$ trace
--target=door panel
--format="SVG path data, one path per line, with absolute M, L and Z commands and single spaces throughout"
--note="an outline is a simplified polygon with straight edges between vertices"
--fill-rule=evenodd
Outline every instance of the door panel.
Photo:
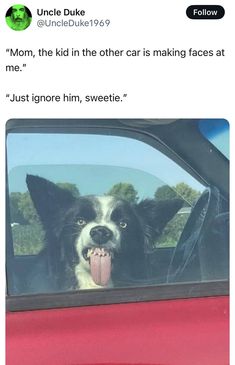
M 229 363 L 229 351 L 228 347 L 229 325 L 228 314 L 230 300 L 226 297 L 214 297 L 125 304 L 105 305 L 75 308 L 7 313 L 7 365 L 48 365 L 103 364 L 135 364 L 214 365 L 224 365 Z

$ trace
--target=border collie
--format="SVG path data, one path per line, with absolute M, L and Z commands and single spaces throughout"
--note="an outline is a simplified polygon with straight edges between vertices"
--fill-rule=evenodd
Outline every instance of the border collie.
M 112 196 L 87 196 L 76 198 L 70 192 L 43 178 L 27 174 L 26 182 L 33 202 L 45 231 L 45 247 L 39 255 L 28 282 L 28 292 L 47 292 L 134 285 L 139 282 L 144 282 L 148 271 L 146 253 L 160 235 L 167 222 L 171 219 L 182 206 L 182 200 L 178 199 L 159 201 L 147 199 L 133 205 L 124 200 L 118 199 Z

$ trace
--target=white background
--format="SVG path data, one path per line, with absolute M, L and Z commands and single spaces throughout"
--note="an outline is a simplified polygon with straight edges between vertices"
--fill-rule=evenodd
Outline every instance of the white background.
M 26 30 L 21 32 L 12 31 L 5 23 L 5 12 L 14 2 L 2 1 L 0 7 L 0 28 L 1 50 L 0 66 L 1 74 L 0 154 L 1 174 L 1 258 L 4 258 L 4 189 L 4 137 L 6 120 L 13 118 L 125 118 L 197 118 L 224 118 L 230 121 L 232 142 L 234 133 L 234 42 L 232 38 L 235 9 L 231 1 L 212 2 L 211 0 L 193 2 L 177 0 L 151 0 L 141 1 L 133 0 L 105 1 L 90 0 L 82 1 L 41 0 L 24 3 L 31 11 L 33 15 L 32 25 Z M 5 52 L 6 48 L 39 49 L 37 48 L 54 49 L 57 47 L 61 48 L 122 49 L 163 49 L 167 48 L 184 49 L 225 49 L 225 57 L 166 58 L 140 57 L 133 58 L 121 57 L 70 58 L 66 57 L 21 58 L 11 57 Z M 84 9 L 86 13 L 85 19 L 111 19 L 111 25 L 107 28 L 37 28 L 36 21 L 40 18 L 36 14 L 36 9 L 63 9 L 64 7 L 72 9 Z M 54 104 L 10 103 L 5 94 L 63 94 L 64 92 L 77 95 L 92 94 L 127 93 L 127 98 L 121 103 L 108 103 L 84 104 L 66 103 Z M 185 16 L 186 8 L 194 3 L 199 4 L 211 4 L 224 6 L 226 14 L 222 20 L 191 20 Z M 5 72 L 5 64 L 23 64 L 27 65 L 21 73 Z M 1 260 L 1 285 L 3 294 L 5 285 L 4 276 L 4 260 Z M 234 257 L 233 236 L 231 236 L 231 262 Z M 54 19 L 71 19 L 78 20 L 79 18 L 62 16 Z M 231 157 L 234 153 L 233 142 L 231 144 Z M 232 277 L 232 290 L 234 286 Z

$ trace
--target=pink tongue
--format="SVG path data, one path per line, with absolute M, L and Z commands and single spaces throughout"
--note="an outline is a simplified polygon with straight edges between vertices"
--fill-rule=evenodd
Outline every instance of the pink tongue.
M 94 282 L 98 285 L 105 286 L 107 285 L 110 278 L 111 272 L 111 257 L 109 253 L 103 249 L 97 248 L 96 248 L 90 257 L 90 265 L 92 278 Z

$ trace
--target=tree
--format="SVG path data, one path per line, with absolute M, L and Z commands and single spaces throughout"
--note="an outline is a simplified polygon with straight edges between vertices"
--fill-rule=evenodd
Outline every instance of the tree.
M 184 200 L 184 207 L 193 206 L 201 193 L 193 189 L 185 183 L 181 182 L 172 187 L 165 185 L 157 189 L 154 196 L 156 199 L 161 200 L 169 199 L 180 198 Z M 176 245 L 182 232 L 190 213 L 190 209 L 187 213 L 180 210 L 174 217 L 167 225 L 164 230 L 161 236 L 156 244 L 162 246 L 167 247 L 167 246 L 171 247 Z
M 11 223 L 15 222 L 16 223 L 22 224 L 26 224 L 25 218 L 19 208 L 19 202 L 22 196 L 22 193 L 16 192 L 12 192 L 10 195 L 10 200 L 9 198 L 10 204 L 10 211 Z
M 194 205 L 196 201 L 199 197 L 201 193 L 191 188 L 190 186 L 183 182 L 181 182 L 171 187 L 167 185 L 164 185 L 157 189 L 154 195 L 155 198 L 159 200 L 172 199 L 176 198 L 180 198 L 184 200 L 184 206 Z
M 123 199 L 131 203 L 137 203 L 138 199 L 139 199 L 137 191 L 134 188 L 132 184 L 126 183 L 118 183 L 114 185 L 107 194 L 107 195 L 111 195 L 119 199 Z
M 176 198 L 177 197 L 177 193 L 169 186 L 168 185 L 164 185 L 160 187 L 159 187 L 156 191 L 154 195 L 155 199 L 159 200 L 172 199 Z
M 79 189 L 77 188 L 76 184 L 66 183 L 58 183 L 55 185 L 59 186 L 59 187 L 64 189 L 70 191 L 75 198 L 78 198 L 80 195 Z
M 18 208 L 24 218 L 26 222 L 26 224 L 31 224 L 40 223 L 40 221 L 38 215 L 34 206 L 31 198 L 29 192 L 27 192 L 21 194 L 21 197 L 18 204 Z
M 190 205 L 194 205 L 200 195 L 200 192 L 193 189 L 188 185 L 182 182 L 176 185 L 175 188 L 176 191 L 179 195 L 181 197 Z

